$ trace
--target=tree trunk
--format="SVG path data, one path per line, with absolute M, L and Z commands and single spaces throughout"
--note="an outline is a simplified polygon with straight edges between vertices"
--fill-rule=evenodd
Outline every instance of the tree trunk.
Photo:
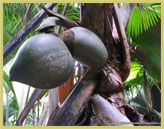
M 120 13 L 117 4 L 84 4 L 82 7 L 82 26 L 83 26 L 89 29 L 98 35 L 104 43 L 107 49 L 109 57 L 107 62 L 102 69 L 104 73 L 99 81 L 101 81 L 100 88 L 98 92 L 102 94 L 110 100 L 115 106 L 118 105 L 117 107 L 119 111 L 125 115 L 125 113 L 124 109 L 122 105 L 126 105 L 125 101 L 124 100 L 123 85 L 123 81 L 128 77 L 130 70 L 130 58 L 129 49 L 128 45 L 124 28 L 122 24 L 121 19 L 119 13 Z M 117 39 L 112 35 L 113 31 L 113 25 L 114 23 L 117 31 L 117 34 L 119 39 Z
M 80 24 L 84 27 L 89 29 L 98 35 L 104 43 L 107 49 L 109 57 L 107 62 L 100 70 L 102 70 L 104 74 L 99 74 L 99 76 L 90 72 L 92 71 L 89 71 L 71 93 L 60 108 L 52 114 L 49 120 L 48 125 L 75 125 L 86 106 L 95 88 L 96 89 L 95 93 L 102 94 L 108 101 L 105 100 L 101 97 L 93 97 L 93 103 L 91 103 L 92 109 L 91 113 L 92 115 L 87 118 L 83 118 L 88 120 L 90 125 L 94 125 L 94 120 L 92 116 L 95 110 L 99 112 L 98 116 L 96 120 L 97 122 L 103 120 L 103 121 L 98 123 L 98 125 L 112 125 L 113 122 L 118 122 L 115 125 L 124 125 L 119 122 L 123 122 L 125 125 L 132 125 L 128 119 L 125 115 L 124 106 L 126 104 L 124 100 L 123 85 L 123 81 L 128 77 L 130 70 L 130 60 L 129 49 L 124 29 L 120 20 L 119 10 L 116 4 L 82 4 L 81 9 L 81 15 L 82 19 Z M 116 28 L 118 35 L 117 33 L 119 39 L 115 39 L 112 35 L 113 29 L 113 25 L 114 23 Z M 99 108 L 98 104 L 102 105 L 102 103 L 106 103 L 105 107 L 101 106 Z M 114 108 L 110 105 L 113 104 Z M 105 118 L 100 118 L 103 116 Z M 114 18 L 113 15 L 113 11 L 114 13 Z M 112 107 L 112 109 L 108 108 Z

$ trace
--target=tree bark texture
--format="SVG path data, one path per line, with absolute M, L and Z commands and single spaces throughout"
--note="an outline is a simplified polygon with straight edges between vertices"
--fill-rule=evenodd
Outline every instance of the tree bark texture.
M 87 72 L 83 79 L 76 85 L 68 97 L 61 106 L 57 112 L 55 112 L 51 115 L 49 120 L 47 126 L 71 126 L 75 125 L 75 124 L 80 116 L 84 109 L 87 104 L 90 97 L 94 91 L 95 87 L 96 89 L 97 81 L 97 72 L 93 70 Z
M 99 125 L 104 126 L 133 126 L 133 125 L 127 117 L 120 113 L 114 105 L 110 103 L 105 99 L 99 95 L 97 94 L 96 94 L 92 97 L 93 109 L 93 114 L 91 118 L 91 122 L 90 125 L 99 126 Z
M 124 107 L 123 109 L 121 105 L 126 105 L 124 99 L 123 87 L 123 83 L 129 75 L 130 71 L 130 57 L 128 43 L 126 38 L 125 29 L 122 24 L 122 20 L 120 15 L 119 14 L 119 9 L 116 4 L 113 4 L 106 3 L 102 4 L 84 4 L 82 7 L 82 26 L 83 26 L 89 29 L 98 35 L 104 43 L 107 49 L 109 57 L 107 63 L 102 67 L 102 71 L 105 73 L 102 76 L 103 79 L 101 79 L 100 89 L 98 93 L 100 93 L 104 95 L 114 102 L 113 104 L 118 108 L 121 113 L 125 114 Z M 113 37 L 112 32 L 113 34 L 113 25 L 114 23 L 117 31 L 118 38 Z
M 123 81 L 128 77 L 130 69 L 130 59 L 129 50 L 125 33 L 124 28 L 119 24 L 122 24 L 119 17 L 117 5 L 109 4 L 84 4 L 81 9 L 82 11 L 82 19 L 80 25 L 92 31 L 97 34 L 104 43 L 107 49 L 109 55 L 108 60 L 101 70 L 105 73 L 101 74 L 101 78 L 97 78 L 96 74 L 93 74 L 90 70 L 80 82 L 74 89 L 62 105 L 57 112 L 54 112 L 51 116 L 47 125 L 49 126 L 56 125 L 68 126 L 69 125 L 75 125 L 75 124 L 80 116 L 95 88 L 98 82 L 100 82 L 99 87 L 97 92 L 105 95 L 115 106 L 120 105 L 117 107 L 119 111 L 115 108 L 113 112 L 116 112 L 120 115 L 121 113 L 125 114 L 124 109 L 121 105 L 125 105 L 123 90 Z M 113 29 L 111 24 L 116 24 L 117 33 L 119 34 L 119 39 L 115 39 L 112 36 Z M 93 105 L 93 109 L 97 107 L 99 105 Z M 112 22 L 113 16 L 114 11 L 114 23 Z M 105 125 L 110 125 L 110 121 L 108 121 L 109 123 Z M 129 121 L 126 117 L 125 120 Z M 110 118 L 110 119 L 112 123 L 112 118 Z M 111 116 L 116 114 L 114 113 Z M 104 107 L 101 109 L 105 109 Z
M 121 52 L 119 43 L 118 46 L 113 40 L 112 33 L 113 29 L 112 27 L 113 21 L 112 23 L 113 13 L 112 15 L 113 9 L 113 4 L 84 4 L 82 15 L 82 25 L 87 28 L 96 33 L 103 42 L 107 49 L 109 57 L 107 62 L 102 69 L 104 73 L 104 79 L 102 82 L 100 90 L 101 93 L 106 93 L 108 94 L 114 91 L 120 92 L 121 90 L 121 93 L 123 89 L 122 84 L 121 70 L 122 64 L 122 50 Z M 123 96 L 122 94 L 121 97 Z

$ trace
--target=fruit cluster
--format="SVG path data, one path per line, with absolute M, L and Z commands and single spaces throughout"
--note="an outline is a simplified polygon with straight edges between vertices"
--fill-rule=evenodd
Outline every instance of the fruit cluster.
M 108 56 L 107 51 L 103 43 L 99 37 L 91 31 L 85 28 L 81 27 L 74 27 L 65 31 L 57 37 L 57 36 L 50 34 L 40 34 L 33 36 L 26 40 L 23 44 L 19 49 L 17 53 L 13 64 L 10 70 L 10 81 L 17 81 L 31 86 L 36 88 L 45 89 L 49 89 L 57 87 L 69 79 L 69 77 L 73 74 L 74 70 L 74 59 L 87 66 L 93 68 L 100 68 L 106 63 Z

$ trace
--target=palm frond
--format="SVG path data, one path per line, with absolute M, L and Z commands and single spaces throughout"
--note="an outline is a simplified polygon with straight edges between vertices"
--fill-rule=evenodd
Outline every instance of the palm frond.
M 141 63 L 142 62 L 136 61 L 132 61 L 131 64 L 130 74 L 126 81 L 124 83 L 125 88 L 133 87 L 138 84 L 141 84 L 142 82 L 142 78 L 144 71 L 144 69 Z
M 149 7 L 148 4 L 141 4 L 141 7 L 137 6 L 135 7 L 134 11 L 133 11 L 128 24 L 127 33 L 129 35 L 132 37 L 135 37 L 141 34 L 148 29 L 153 26 L 156 25 L 161 18 L 161 5 L 159 4 L 149 4 Z

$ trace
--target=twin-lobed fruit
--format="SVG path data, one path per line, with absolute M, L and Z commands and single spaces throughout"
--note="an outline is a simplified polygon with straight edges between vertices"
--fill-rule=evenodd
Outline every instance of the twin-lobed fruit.
M 10 80 L 20 82 L 31 86 L 36 88 L 45 89 L 49 89 L 54 88 L 60 85 L 66 81 L 73 74 L 74 68 L 74 61 L 73 57 L 80 62 L 87 66 L 95 68 L 99 68 L 103 66 L 107 61 L 108 55 L 107 51 L 103 43 L 98 36 L 89 30 L 82 27 L 74 27 L 64 32 L 59 36 L 60 38 L 50 34 L 40 34 L 33 36 L 24 42 L 20 48 L 17 53 L 13 64 L 10 70 Z
M 65 82 L 72 74 L 74 70 L 74 61 L 71 55 L 71 54 L 65 44 L 58 37 L 48 34 L 39 34 L 34 36 L 33 36 L 24 42 L 22 46 L 20 48 L 17 53 L 13 64 L 10 70 L 10 80 L 19 82 L 35 87 L 35 88 L 46 89 L 54 88 Z

